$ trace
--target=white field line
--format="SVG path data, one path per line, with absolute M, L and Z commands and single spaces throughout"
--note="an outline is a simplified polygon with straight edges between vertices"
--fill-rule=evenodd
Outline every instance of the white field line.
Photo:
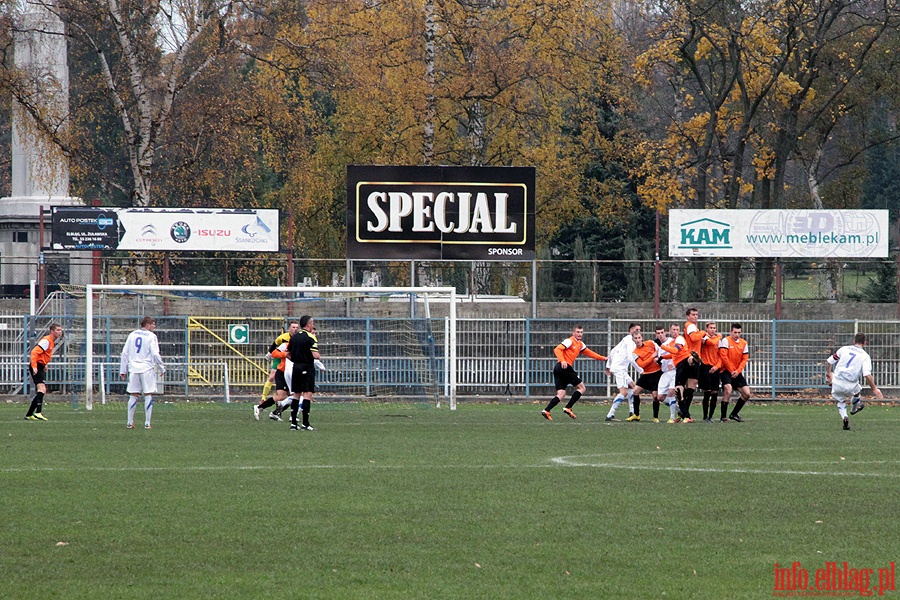
M 825 471 L 738 468 L 732 469 L 682 466 L 633 465 L 604 462 L 591 462 L 583 459 L 591 459 L 590 455 L 582 456 L 567 456 L 551 458 L 551 462 L 568 467 L 599 468 L 672 472 L 723 473 L 773 475 L 837 476 L 842 477 L 873 477 L 900 478 L 900 473 L 874 473 L 837 471 L 833 472 Z M 871 464 L 867 460 L 865 464 Z
M 900 473 L 830 472 L 826 471 L 757 469 L 737 468 L 733 469 L 680 466 L 633 465 L 589 461 L 597 455 L 558 457 L 550 458 L 549 463 L 537 464 L 487 464 L 479 465 L 419 464 L 399 465 L 363 464 L 251 465 L 217 465 L 148 467 L 134 466 L 110 467 L 73 466 L 63 467 L 28 467 L 0 468 L 0 473 L 70 472 L 194 472 L 314 470 L 341 469 L 355 470 L 454 469 L 489 470 L 500 469 L 536 469 L 565 467 L 572 468 L 599 468 L 669 472 L 728 473 L 741 474 L 829 476 L 850 477 L 873 477 L 900 478 Z M 609 458 L 610 454 L 603 454 L 604 458 Z M 865 464 L 872 464 L 870 460 Z M 876 461 L 882 463 L 890 461 Z

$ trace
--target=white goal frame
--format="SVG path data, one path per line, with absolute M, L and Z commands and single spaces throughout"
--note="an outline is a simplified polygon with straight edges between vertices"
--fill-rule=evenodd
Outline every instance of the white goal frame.
M 309 287 L 297 286 L 293 287 L 277 286 L 205 286 L 183 285 L 130 285 L 90 284 L 85 286 L 86 298 L 85 365 L 85 402 L 87 410 L 93 410 L 93 367 L 94 357 L 93 350 L 94 332 L 93 327 L 94 305 L 94 294 L 105 291 L 142 293 L 176 291 L 212 292 L 219 293 L 224 292 L 301 293 L 396 294 L 445 295 L 449 298 L 449 317 L 448 348 L 449 356 L 448 381 L 450 410 L 456 410 L 457 382 L 457 295 L 455 287 L 337 287 L 329 286 Z

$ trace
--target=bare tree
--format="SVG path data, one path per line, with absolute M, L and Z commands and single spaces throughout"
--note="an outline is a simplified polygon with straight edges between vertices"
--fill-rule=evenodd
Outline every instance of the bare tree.
M 106 183 L 130 197 L 133 205 L 147 206 L 151 203 L 154 168 L 160 151 L 165 145 L 164 134 L 179 95 L 224 52 L 230 48 L 225 32 L 235 0 L 24 0 L 24 9 L 40 8 L 55 13 L 64 24 L 63 34 L 71 46 L 93 58 L 105 91 L 105 102 L 111 106 L 121 129 L 121 142 L 128 160 L 130 176 L 130 190 L 114 180 Z M 13 95 L 36 120 L 39 128 L 56 144 L 71 161 L 87 161 L 90 154 L 70 136 L 64 136 L 53 123 L 43 121 L 37 104 L 25 94 L 16 95 L 15 66 L 6 60 L 0 67 L 4 71 L 3 82 L 13 88 Z M 12 5 L 10 23 L 17 34 L 28 35 L 33 25 L 16 18 L 23 6 Z M 80 121 L 90 121 L 91 111 L 101 112 L 97 106 L 77 104 L 70 110 L 82 112 Z

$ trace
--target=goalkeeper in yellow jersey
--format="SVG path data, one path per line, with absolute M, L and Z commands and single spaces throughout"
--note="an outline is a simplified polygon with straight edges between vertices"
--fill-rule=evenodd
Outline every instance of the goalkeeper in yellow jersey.
M 288 387 L 284 377 L 284 357 L 282 345 L 286 345 L 289 341 L 291 336 L 299 330 L 299 321 L 290 321 L 287 330 L 276 338 L 270 347 L 268 357 L 272 358 L 271 370 L 263 391 L 263 396 L 259 404 L 254 406 L 254 418 L 258 420 L 262 410 L 279 402 L 287 397 Z M 275 420 L 280 420 L 275 410 L 269 416 Z M 269 394 L 274 386 L 275 394 L 270 398 Z

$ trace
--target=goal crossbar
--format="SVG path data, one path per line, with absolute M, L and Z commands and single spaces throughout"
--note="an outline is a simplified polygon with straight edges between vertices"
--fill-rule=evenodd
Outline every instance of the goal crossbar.
M 448 297 L 449 301 L 448 338 L 448 387 L 450 410 L 456 410 L 457 378 L 457 326 L 456 311 L 457 295 L 455 287 L 336 287 L 328 286 L 310 287 L 298 286 L 294 287 L 276 286 L 206 286 L 184 285 L 132 285 L 90 284 L 85 287 L 86 298 L 85 365 L 85 379 L 86 409 L 91 410 L 93 406 L 93 369 L 94 355 L 93 351 L 94 333 L 94 294 L 100 292 L 146 293 L 161 292 L 180 292 L 184 291 L 221 293 L 226 292 L 276 293 L 285 294 L 295 293 L 364 294 L 396 294 L 441 295 Z

